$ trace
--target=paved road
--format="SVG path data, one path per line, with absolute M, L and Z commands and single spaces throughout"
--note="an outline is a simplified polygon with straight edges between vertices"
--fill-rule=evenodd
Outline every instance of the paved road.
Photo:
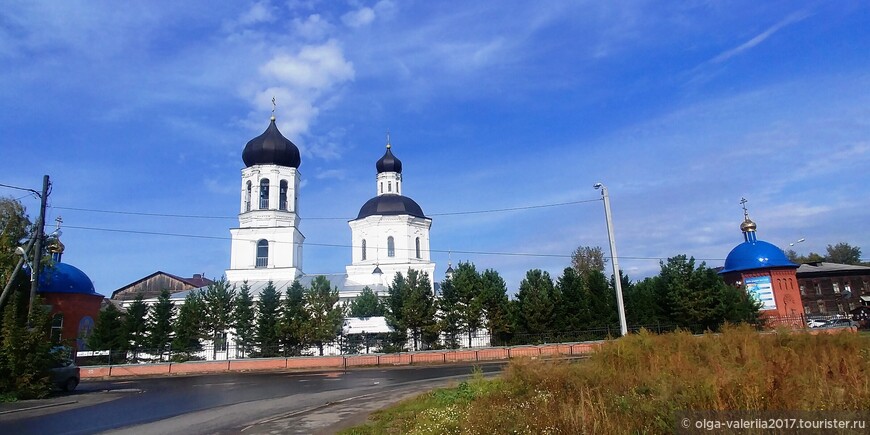
M 470 376 L 472 368 L 468 365 L 361 369 L 344 372 L 291 373 L 232 373 L 196 376 L 141 379 L 122 381 L 84 381 L 74 394 L 59 395 L 48 400 L 0 405 L 0 434 L 81 434 L 105 432 L 146 434 L 183 433 L 187 434 L 230 433 L 328 433 L 349 423 L 360 421 L 365 414 L 402 398 Z M 480 365 L 484 373 L 499 373 L 504 363 Z M 38 409 L 15 410 L 34 406 L 46 406 Z

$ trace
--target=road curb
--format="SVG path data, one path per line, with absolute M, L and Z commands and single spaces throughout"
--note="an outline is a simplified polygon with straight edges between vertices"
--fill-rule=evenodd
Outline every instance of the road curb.
M 3 415 L 32 410 L 48 408 L 53 407 L 74 404 L 79 402 L 75 400 L 73 401 L 69 401 L 47 404 L 38 405 L 22 408 L 0 411 L 0 415 Z

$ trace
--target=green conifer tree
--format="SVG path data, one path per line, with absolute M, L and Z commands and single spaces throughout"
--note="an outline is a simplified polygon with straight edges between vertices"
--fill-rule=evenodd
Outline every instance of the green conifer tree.
M 459 294 L 451 278 L 443 280 L 440 288 L 441 292 L 440 296 L 437 300 L 438 310 L 438 325 L 445 338 L 444 344 L 446 348 L 454 349 L 459 347 L 459 334 L 462 332 Z
M 286 355 L 293 356 L 302 355 L 302 352 L 308 340 L 308 314 L 305 307 L 304 295 L 305 290 L 298 280 L 294 280 L 292 284 L 288 286 L 282 308 L 281 316 L 279 324 L 280 334 L 280 343 Z
M 231 317 L 235 301 L 235 286 L 230 286 L 225 276 L 208 285 L 203 295 L 204 323 L 206 335 L 212 340 L 212 357 L 215 358 L 218 351 L 226 351 L 226 342 L 227 330 L 232 326 L 232 319 Z
M 527 271 L 526 277 L 521 282 L 517 295 L 520 325 L 523 331 L 528 334 L 544 334 L 552 331 L 555 304 L 553 298 L 553 283 L 548 273 L 537 269 Z
M 316 276 L 304 294 L 304 298 L 307 315 L 307 327 L 308 337 L 312 345 L 317 346 L 321 357 L 324 353 L 324 344 L 334 341 L 338 336 L 343 325 L 344 316 L 343 307 L 338 303 L 339 299 L 338 289 L 332 286 L 325 276 Z
M 124 351 L 128 345 L 123 329 L 124 321 L 124 315 L 113 303 L 109 303 L 99 314 L 97 321 L 91 335 L 88 338 L 87 344 L 89 349 L 96 350 L 108 350 L 113 352 Z
M 419 350 L 422 343 L 423 348 L 428 348 L 437 338 L 437 327 L 435 316 L 437 309 L 428 275 L 409 268 L 407 276 L 407 293 L 401 308 L 404 324 L 411 333 L 413 341 L 413 350 Z
M 485 326 L 489 332 L 492 345 L 503 345 L 507 339 L 507 335 L 512 331 L 511 322 L 511 317 L 509 311 L 509 299 L 507 295 L 507 290 L 505 282 L 498 272 L 492 269 L 487 269 L 481 275 L 481 301 L 482 309 L 485 320 Z
M 164 289 L 159 296 L 156 303 L 150 311 L 147 328 L 149 332 L 149 346 L 162 360 L 164 353 L 168 350 L 171 340 L 173 332 L 172 328 L 173 324 L 174 304 L 170 301 L 170 293 L 168 289 Z
M 247 281 L 244 281 L 241 286 L 238 295 L 235 300 L 232 325 L 235 330 L 235 335 L 238 353 L 237 356 L 248 356 L 255 342 L 255 317 L 254 304 Z
M 384 316 L 386 311 L 384 304 L 369 286 L 365 286 L 359 295 L 349 304 L 348 311 L 348 315 L 351 317 L 360 317 L 365 318 L 369 317 Z
M 191 291 L 186 295 L 184 303 L 179 309 L 179 313 L 174 326 L 175 332 L 175 336 L 172 342 L 172 349 L 178 355 L 176 360 L 184 361 L 192 358 L 192 354 L 202 350 L 202 338 L 204 334 L 204 311 L 202 299 L 202 294 L 200 290 Z
M 127 309 L 126 315 L 124 317 L 124 323 L 123 328 L 128 345 L 128 349 L 133 352 L 132 356 L 133 360 L 137 359 L 139 353 L 148 346 L 148 325 L 147 320 L 150 310 L 148 306 L 144 302 L 143 297 L 140 293 L 133 302 Z
M 275 356 L 279 355 L 279 331 L 278 324 L 280 316 L 280 296 L 273 284 L 270 280 L 266 287 L 263 289 L 257 302 L 257 325 L 256 330 L 257 344 L 259 348 L 259 355 L 264 357 Z

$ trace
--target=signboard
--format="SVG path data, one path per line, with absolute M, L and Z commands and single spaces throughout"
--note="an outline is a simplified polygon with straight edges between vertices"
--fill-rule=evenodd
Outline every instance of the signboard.
M 76 354 L 77 357 L 104 356 L 108 356 L 110 352 L 109 350 L 104 350 L 100 351 L 78 351 Z
M 762 303 L 760 310 L 776 310 L 776 304 L 770 276 L 761 276 L 759 277 L 749 277 L 744 280 L 747 292 L 750 295 Z

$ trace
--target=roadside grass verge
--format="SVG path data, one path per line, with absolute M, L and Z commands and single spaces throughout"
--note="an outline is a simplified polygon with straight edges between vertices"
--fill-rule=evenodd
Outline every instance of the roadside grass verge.
M 725 327 L 722 333 L 697 336 L 684 332 L 656 335 L 645 331 L 608 342 L 587 360 L 576 362 L 519 360 L 511 363 L 501 379 L 487 380 L 479 376 L 454 388 L 433 391 L 374 414 L 369 424 L 347 430 L 344 434 L 426 434 L 479 434 L 502 433 L 538 434 L 615 433 L 674 433 L 674 411 L 777 410 L 870 411 L 870 336 L 849 333 L 812 335 L 782 331 L 763 335 L 747 326 Z

